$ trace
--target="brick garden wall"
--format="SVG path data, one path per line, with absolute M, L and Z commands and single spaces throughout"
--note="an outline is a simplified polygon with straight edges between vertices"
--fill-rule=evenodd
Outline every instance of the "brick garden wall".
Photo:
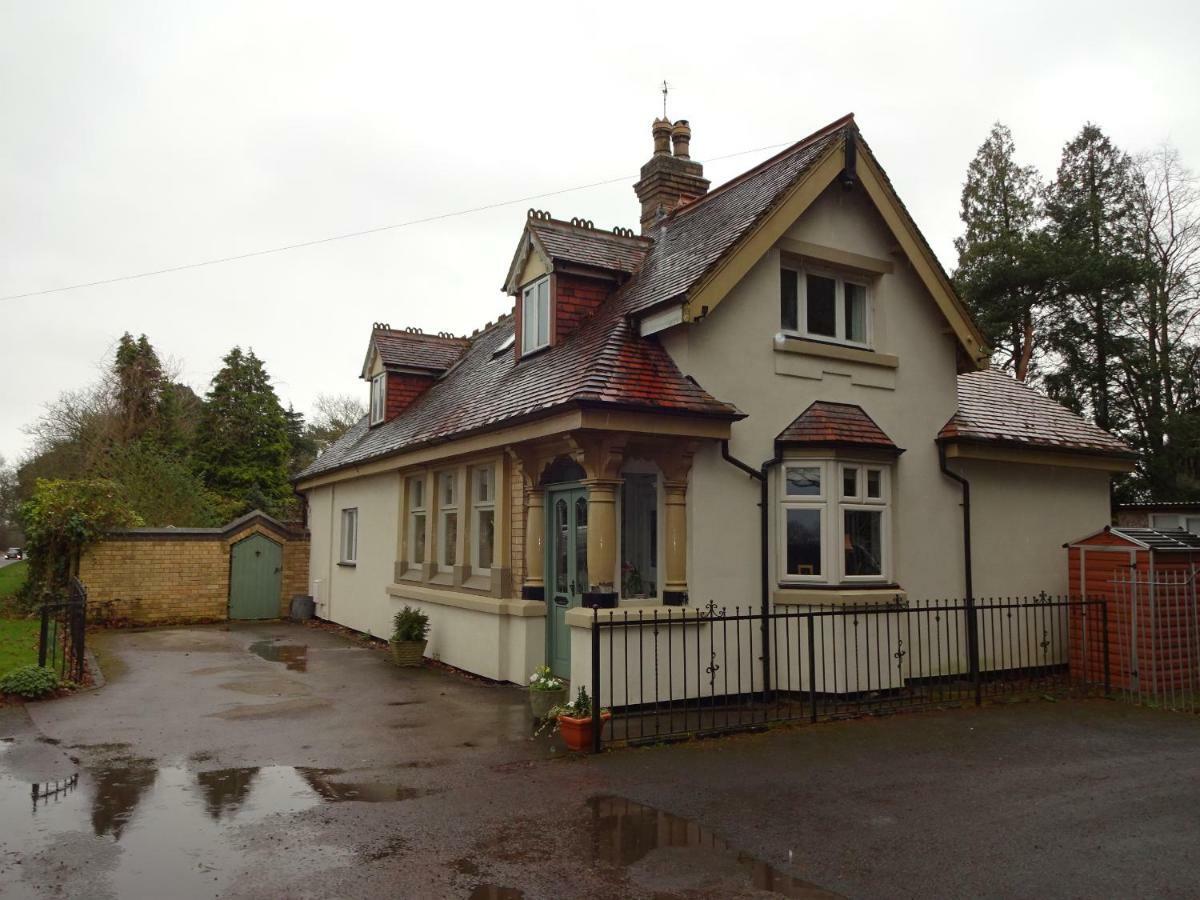
M 222 621 L 228 618 L 231 547 L 252 534 L 259 533 L 282 545 L 282 566 L 279 614 L 286 617 L 293 595 L 308 593 L 309 535 L 266 524 L 274 521 L 263 517 L 249 521 L 242 519 L 223 529 L 138 529 L 113 535 L 87 552 L 80 561 L 79 577 L 88 589 L 89 605 L 96 607 L 97 614 L 136 624 L 188 623 Z

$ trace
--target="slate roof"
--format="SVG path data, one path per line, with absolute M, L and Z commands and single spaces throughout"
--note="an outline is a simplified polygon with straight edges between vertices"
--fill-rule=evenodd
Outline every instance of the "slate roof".
M 652 243 L 651 238 L 621 235 L 551 219 L 530 219 L 527 224 L 547 254 L 555 261 L 563 261 L 631 274 L 641 266 Z
M 957 375 L 958 410 L 939 433 L 939 440 L 960 440 L 1129 457 L 1137 455 L 1124 441 L 1088 422 L 1077 414 L 1025 384 L 998 370 L 992 369 Z
M 654 244 L 635 280 L 622 296 L 626 313 L 640 313 L 682 294 L 691 288 L 757 223 L 776 207 L 790 187 L 817 162 L 837 140 L 841 130 L 853 121 L 852 115 L 836 121 L 744 174 L 691 203 L 679 208 L 651 233 Z
M 598 406 L 733 419 L 744 417 L 734 406 L 715 399 L 693 380 L 683 375 L 655 338 L 642 338 L 613 301 L 608 301 L 559 344 L 516 362 L 512 349 L 496 354 L 513 332 L 513 316 L 506 316 L 473 338 L 463 358 L 397 417 L 372 429 L 363 418 L 298 476 L 298 480 L 419 446 L 435 443 L 574 406 Z
M 470 345 L 470 339 L 443 335 L 434 335 L 413 331 L 376 328 L 372 333 L 372 341 L 379 352 L 384 368 L 415 368 L 438 372 L 444 372 L 456 363 Z
M 841 446 L 883 450 L 895 453 L 903 452 L 863 409 L 857 405 L 820 401 L 815 401 L 776 437 L 776 444 L 796 446 Z

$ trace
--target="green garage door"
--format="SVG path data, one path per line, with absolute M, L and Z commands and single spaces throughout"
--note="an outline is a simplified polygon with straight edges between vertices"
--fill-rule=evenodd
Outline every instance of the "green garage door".
M 280 617 L 281 565 L 281 546 L 261 535 L 255 534 L 237 543 L 232 547 L 229 617 L 233 619 L 273 619 Z

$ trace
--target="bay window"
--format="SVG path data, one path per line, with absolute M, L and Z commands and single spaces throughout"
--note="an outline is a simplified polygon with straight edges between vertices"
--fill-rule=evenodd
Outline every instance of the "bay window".
M 781 468 L 778 538 L 779 578 L 781 582 L 832 584 L 851 582 L 884 582 L 890 579 L 889 525 L 890 465 L 870 462 L 802 459 L 785 461 Z
M 437 476 L 438 492 L 438 567 L 440 571 L 450 572 L 457 563 L 458 510 L 457 505 L 457 470 L 439 472 Z
M 492 464 L 471 469 L 471 524 L 472 574 L 488 575 L 493 564 L 495 525 L 495 470 Z
M 788 268 L 781 268 L 781 301 L 780 318 L 782 331 L 818 340 L 868 346 L 870 342 L 868 288 L 866 282 L 826 271 Z
M 414 567 L 422 566 L 426 560 L 426 525 L 425 476 L 415 476 L 408 479 L 407 562 Z

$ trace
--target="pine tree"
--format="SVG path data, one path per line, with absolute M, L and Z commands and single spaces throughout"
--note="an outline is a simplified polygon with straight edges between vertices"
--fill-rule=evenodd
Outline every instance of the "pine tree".
M 119 340 L 112 367 L 115 400 L 119 417 L 119 433 L 114 436 L 118 444 L 125 444 L 138 439 L 154 426 L 161 392 L 166 382 L 161 361 L 144 333 L 135 341 L 129 332 L 125 332 Z
M 280 513 L 289 507 L 292 493 L 288 480 L 290 449 L 288 420 L 261 360 L 251 351 L 245 353 L 235 346 L 223 359 L 224 366 L 213 378 L 205 400 L 195 449 L 198 465 L 208 487 L 222 496 L 241 502 L 243 512 L 255 505 L 262 505 L 270 513 Z
M 1078 410 L 1090 413 L 1096 424 L 1107 430 L 1119 429 L 1124 418 L 1113 402 L 1120 360 L 1128 345 L 1123 326 L 1141 273 L 1137 216 L 1137 178 L 1132 162 L 1094 124 L 1087 123 L 1076 138 L 1065 146 L 1056 179 L 1048 191 L 1046 204 L 1058 302 L 1052 343 L 1064 366 L 1046 381 L 1051 393 Z
M 1040 178 L 1035 168 L 1016 164 L 1011 131 L 997 121 L 970 165 L 962 192 L 960 216 L 965 226 L 964 234 L 954 242 L 960 257 L 954 282 L 994 349 L 998 364 L 1024 382 L 1035 360 L 1035 344 L 1040 343 L 1039 324 L 1045 310 L 1047 273 L 1044 242 L 1040 227 Z

